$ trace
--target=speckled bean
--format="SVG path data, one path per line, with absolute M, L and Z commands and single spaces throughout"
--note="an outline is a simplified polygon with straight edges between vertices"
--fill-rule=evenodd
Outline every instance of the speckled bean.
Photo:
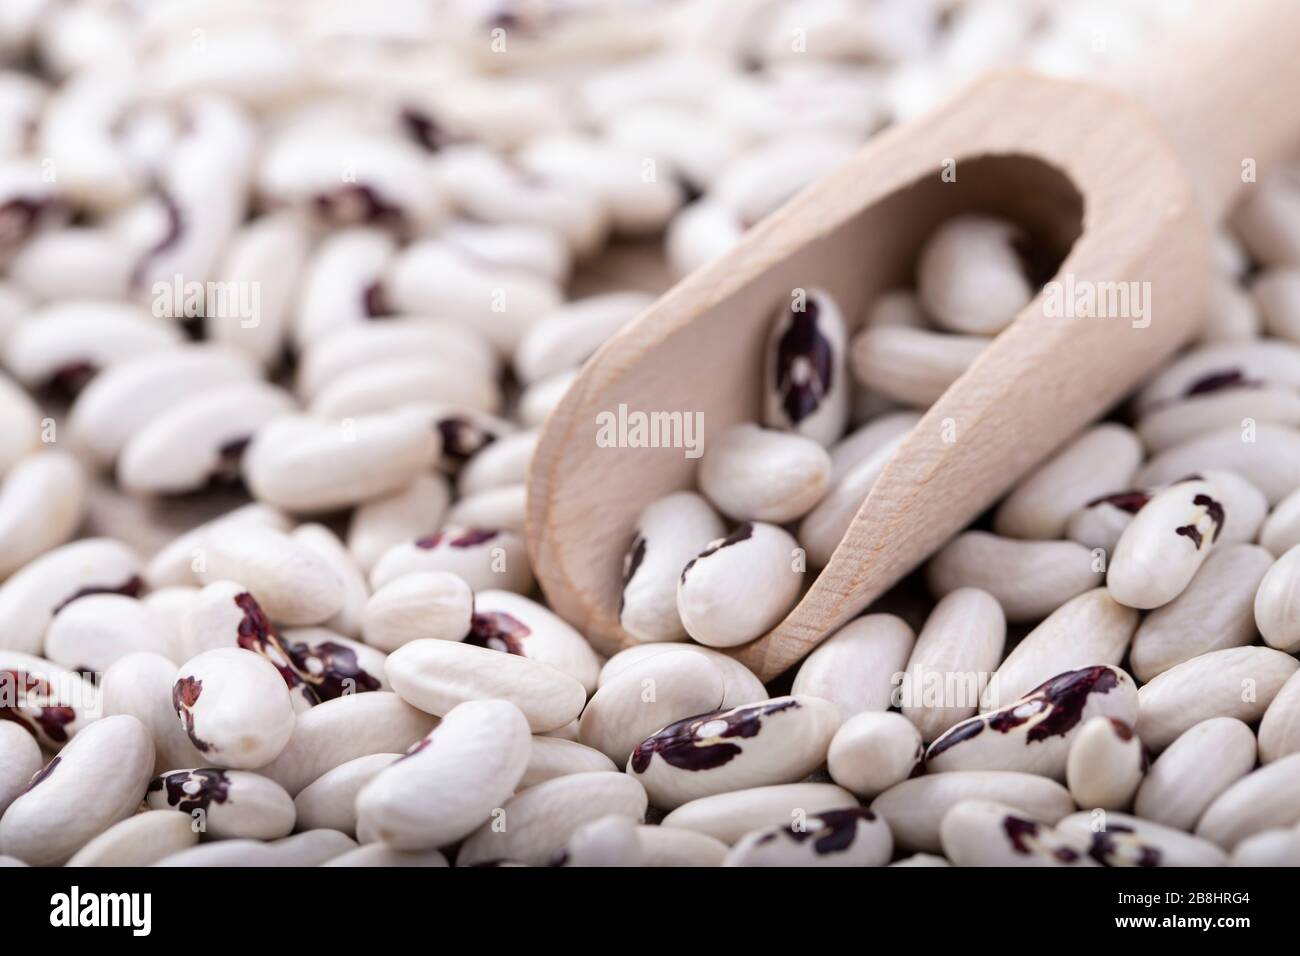
M 174 769 L 154 778 L 148 785 L 147 804 L 151 809 L 176 811 L 185 816 L 193 829 L 213 839 L 243 838 L 269 840 L 287 836 L 294 829 L 295 811 L 293 800 L 284 789 L 270 779 L 255 773 L 217 768 Z
M 633 750 L 626 769 L 643 784 L 654 806 L 670 810 L 694 799 L 730 791 L 800 781 L 824 762 L 831 740 L 840 723 L 839 714 L 831 702 L 812 696 L 782 697 L 726 711 L 708 713 L 673 723 L 647 738 Z
M 1001 708 L 958 723 L 928 747 L 925 759 L 928 772 L 966 770 L 1005 770 L 1029 772 L 1064 780 L 1070 747 L 1082 726 L 1093 716 L 1112 717 L 1131 724 L 1138 716 L 1138 694 L 1132 679 L 1117 667 L 1097 665 L 1059 674 L 1024 697 Z
M 844 319 L 834 298 L 823 289 L 811 289 L 796 296 L 794 306 L 783 305 L 775 318 L 769 338 L 765 360 L 765 397 L 764 424 L 806 436 L 828 447 L 840 437 L 847 422 L 849 407 L 849 386 L 846 369 L 847 335 Z
M 682 640 L 687 634 L 678 613 L 677 600 L 678 582 L 684 566 L 712 541 L 723 536 L 725 531 L 722 521 L 703 497 L 692 492 L 678 492 L 649 504 L 639 516 L 634 536 L 624 559 L 623 586 L 619 618 L 622 626 L 635 640 L 649 642 Z
M 1170 602 L 1183 592 L 1218 540 L 1220 531 L 1228 517 L 1221 493 L 1215 483 L 1199 480 L 1189 480 L 1176 483 L 1157 493 L 1138 513 L 1122 534 L 1111 557 L 1106 586 L 1114 599 L 1127 606 L 1142 609 L 1158 608 Z
M 892 838 L 887 824 L 868 808 L 854 807 L 813 813 L 805 820 L 751 832 L 740 839 L 729 851 L 722 865 L 728 867 L 785 866 L 808 867 L 867 867 L 882 866 L 888 862 L 892 849 Z
M 1065 838 L 1048 825 L 1023 815 L 1015 808 L 1006 804 L 970 799 L 957 804 L 944 815 L 940 831 L 943 852 L 956 866 L 973 867 L 1074 867 L 1090 867 L 1100 865 L 1083 853 L 1076 840 Z
M 713 541 L 682 567 L 677 588 L 677 610 L 686 632 L 698 642 L 712 647 L 734 647 L 760 637 L 776 626 L 794 606 L 802 588 L 804 569 L 803 554 L 794 538 L 779 526 L 758 522 L 745 522 L 727 536 Z

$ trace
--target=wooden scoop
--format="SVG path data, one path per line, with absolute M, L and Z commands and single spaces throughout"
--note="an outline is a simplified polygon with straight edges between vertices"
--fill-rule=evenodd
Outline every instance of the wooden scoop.
M 1253 161 L 1261 171 L 1299 143 L 1300 61 L 1293 46 L 1300 31 L 1300 2 L 1217 4 L 1218 13 L 1126 76 L 1120 90 L 1017 72 L 990 74 L 926 117 L 884 131 L 838 170 L 809 187 L 756 227 L 730 253 L 686 278 L 603 347 L 589 363 L 545 425 L 529 476 L 528 535 L 533 565 L 551 605 L 607 655 L 632 642 L 618 624 L 622 563 L 642 507 L 665 494 L 693 486 L 696 464 L 679 448 L 601 448 L 596 442 L 598 414 L 628 410 L 704 412 L 704 445 L 732 424 L 760 418 L 764 346 L 777 311 L 796 287 L 830 290 L 850 323 L 881 293 L 910 283 L 917 251 L 930 232 L 952 215 L 977 209 L 1016 220 L 1038 245 L 1062 258 L 1058 280 L 1149 283 L 1150 325 L 1140 329 L 1131 318 L 1050 317 L 1041 293 L 931 408 L 886 467 L 832 557 L 795 609 L 771 633 L 731 652 L 766 681 L 785 670 L 948 541 L 1060 444 L 1123 397 L 1194 331 L 1208 290 L 1210 232 L 1243 184 L 1243 163 Z M 943 181 L 944 167 L 956 169 L 956 182 Z

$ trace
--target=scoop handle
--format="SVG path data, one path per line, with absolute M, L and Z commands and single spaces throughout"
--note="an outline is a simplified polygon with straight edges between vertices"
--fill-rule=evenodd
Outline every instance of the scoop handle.
M 1196 190 L 1207 222 L 1216 223 L 1228 211 L 1241 189 L 1253 180 L 1254 170 L 1271 167 L 1300 148 L 1300 111 L 1295 96 L 1300 87 L 1300 3 L 1295 0 L 1215 0 L 1148 53 L 1132 59 L 1114 78 L 1117 86 L 1147 105 L 1164 126 Z

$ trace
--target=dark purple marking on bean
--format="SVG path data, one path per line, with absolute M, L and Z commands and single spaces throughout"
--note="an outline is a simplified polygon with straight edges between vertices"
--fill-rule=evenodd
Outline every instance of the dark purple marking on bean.
M 1037 838 L 1039 832 L 1039 825 L 1034 821 L 1010 815 L 1003 816 L 1002 827 L 1015 852 L 1024 855 L 1029 855 L 1033 854 L 1033 847 L 1026 841 Z
M 440 532 L 417 539 L 414 543 L 416 547 L 425 550 L 430 550 L 439 547 L 445 540 L 449 547 L 464 549 L 483 544 L 494 539 L 501 533 L 497 530 L 481 529 L 476 529 L 459 533 L 454 537 L 448 537 L 447 533 Z
M 335 699 L 349 693 L 379 691 L 382 687 L 381 681 L 361 667 L 355 650 L 349 646 L 326 640 L 313 646 L 303 642 L 294 643 L 280 638 L 285 653 L 297 674 L 314 690 L 320 701 Z M 316 667 L 310 666 L 313 661 L 318 662 Z
M 0 205 L 0 247 L 20 245 L 32 235 L 41 217 L 58 205 L 55 201 L 48 199 L 32 199 L 19 196 L 10 199 Z
M 444 462 L 459 467 L 496 440 L 496 435 L 467 418 L 452 416 L 437 421 L 437 427 L 442 438 L 442 457 Z
M 100 370 L 98 366 L 87 360 L 79 360 L 62 365 L 49 376 L 44 385 L 44 390 L 52 396 L 67 400 L 75 399 L 95 377 Z
M 1014 703 L 986 715 L 973 717 L 956 725 L 930 745 L 926 758 L 930 761 L 953 746 L 979 735 L 985 727 L 1006 734 L 1041 716 L 1026 732 L 1026 745 L 1069 733 L 1078 723 L 1087 700 L 1094 693 L 1106 694 L 1119 683 L 1114 671 L 1101 665 L 1064 673 L 1044 683 Z
M 252 439 L 251 434 L 230 440 L 218 447 L 215 466 L 210 478 L 210 483 L 214 485 L 225 485 L 232 484 L 240 480 L 242 458 Z
M 34 774 L 22 793 L 28 793 L 45 780 L 52 774 L 61 761 L 61 756 L 54 756 L 48 764 Z
M 790 422 L 797 425 L 817 411 L 832 389 L 833 347 L 829 339 L 822 335 L 818 327 L 820 309 L 815 299 L 808 299 L 803 311 L 790 310 L 791 325 L 778 339 L 776 349 L 776 388 L 781 397 L 782 408 Z M 807 378 L 796 380 L 796 372 L 801 372 Z
M 625 591 L 644 560 L 646 554 L 647 542 L 643 535 L 638 531 L 633 538 L 632 544 L 624 559 L 623 591 L 620 595 L 619 613 L 621 618 L 625 605 Z
M 527 656 L 524 641 L 531 633 L 531 629 L 521 621 L 508 613 L 497 611 L 486 611 L 473 614 L 469 635 L 464 639 L 464 643 L 483 647 L 519 656 Z
M 237 644 L 242 648 L 260 653 L 261 649 L 271 638 L 274 632 L 271 624 L 265 613 L 251 593 L 243 592 L 234 597 L 234 604 L 242 611 L 242 616 L 237 626 Z
M 795 830 L 793 823 L 779 832 L 796 843 L 802 843 L 814 838 L 813 850 L 816 855 L 822 856 L 845 851 L 851 847 L 856 839 L 858 824 L 862 822 L 872 822 L 876 820 L 875 814 L 864 806 L 823 812 L 816 815 L 815 819 L 820 820 L 820 826 Z
M 402 225 L 404 218 L 401 209 L 387 202 L 371 186 L 361 183 L 350 183 L 332 191 L 318 194 L 312 199 L 315 210 L 321 218 L 335 225 L 349 225 L 359 223 L 392 226 Z
M 525 25 L 516 11 L 507 3 L 502 3 L 495 9 L 488 12 L 484 19 L 485 25 L 492 28 L 512 29 L 517 28 L 523 29 Z
M 1126 722 L 1113 717 L 1108 718 L 1116 735 L 1123 741 L 1127 742 L 1133 739 L 1133 728 Z
M 362 302 L 365 317 L 372 319 L 393 314 L 393 310 L 388 301 L 382 283 L 378 279 L 368 285 L 363 291 Z
M 1184 391 L 1182 397 L 1189 397 L 1208 394 L 1232 388 L 1259 388 L 1264 383 L 1247 378 L 1243 370 L 1239 369 L 1227 369 L 1206 374 L 1190 383 Z
M 1060 674 L 1035 688 L 1023 698 L 1020 705 L 1014 704 L 989 715 L 989 726 L 1003 734 L 1027 720 L 1032 714 L 1022 718 L 1016 718 L 1013 712 L 1026 702 L 1041 696 L 1048 710 L 1048 716 L 1031 727 L 1027 737 L 1029 743 L 1055 736 L 1065 736 L 1078 724 L 1089 698 L 1096 693 L 1109 693 L 1119 686 L 1119 679 L 1111 668 L 1098 665 Z
M 224 804 L 228 801 L 231 782 L 225 771 L 218 768 L 205 768 L 188 771 L 184 770 L 169 772 L 153 779 L 147 788 L 150 793 L 164 791 L 169 806 L 186 813 L 191 813 L 196 810 L 207 811 L 212 803 Z M 198 782 L 198 788 L 192 792 L 186 789 L 186 784 Z
M 1104 504 L 1108 504 L 1130 514 L 1137 514 L 1150 500 L 1152 494 L 1141 490 L 1131 490 L 1099 497 L 1087 503 L 1088 508 Z
M 1226 514 L 1223 504 L 1205 494 L 1199 494 L 1192 500 L 1195 505 L 1205 508 L 1208 516 L 1214 524 L 1214 529 L 1212 535 L 1212 542 L 1217 540 L 1220 535 L 1226 520 Z
M 1214 528 L 1211 534 L 1211 543 L 1216 540 L 1219 535 L 1225 519 L 1225 513 L 1222 504 L 1205 494 L 1197 494 L 1193 500 L 1193 504 L 1204 508 L 1207 516 L 1214 524 Z M 1188 537 L 1193 543 L 1196 549 L 1200 550 L 1204 542 L 1202 532 L 1193 523 L 1175 528 L 1175 535 Z
M 1111 867 L 1126 865 L 1145 868 L 1159 867 L 1162 855 L 1159 849 L 1136 838 L 1136 842 L 1128 844 L 1120 843 L 1107 831 L 1093 832 L 1087 854 L 1090 858 L 1104 866 Z M 1119 825 L 1111 825 L 1108 830 L 1132 834 L 1132 828 Z M 1136 859 L 1131 858 L 1133 849 L 1137 851 Z
M 178 204 L 170 193 L 158 187 L 154 193 L 162 204 L 166 218 L 166 227 L 163 234 L 156 243 L 145 251 L 132 270 L 130 282 L 132 288 L 140 288 L 147 278 L 151 266 L 155 260 L 179 244 L 184 231 L 183 214 Z
M 477 529 L 469 531 L 454 538 L 450 541 L 450 546 L 454 548 L 463 549 L 480 545 L 496 539 L 500 532 L 496 530 L 486 529 Z
M 687 574 L 698 561 L 708 557 L 725 548 L 751 538 L 753 533 L 753 522 L 744 522 L 726 537 L 709 546 L 686 564 L 681 574 L 681 580 L 685 581 Z
M 976 716 L 963 721 L 955 725 L 933 742 L 926 754 L 926 759 L 931 760 L 957 744 L 979 735 L 984 729 L 986 725 L 986 718 Z
M 717 741 L 753 738 L 759 734 L 764 718 L 789 709 L 797 709 L 801 706 L 794 698 L 781 701 L 754 704 L 727 711 L 717 711 L 681 720 L 667 726 L 638 745 L 631 755 L 631 765 L 634 772 L 645 773 L 656 753 L 671 766 L 686 770 L 697 771 L 715 769 L 728 763 L 742 752 L 739 745 Z M 697 735 L 702 727 L 718 720 L 724 724 L 722 730 L 708 738 L 701 738 Z
M 432 117 L 423 111 L 412 107 L 406 107 L 401 110 L 399 117 L 402 128 L 408 137 L 428 153 L 437 153 L 456 141 L 445 128 Z
M 1098 665 L 1064 673 L 1042 684 L 1019 702 L 988 715 L 987 721 L 991 729 L 1006 733 L 1043 711 L 1047 714 L 1027 732 L 1027 743 L 1065 735 L 1077 725 L 1082 715 L 1082 710 L 1092 694 L 1107 694 L 1120 684 L 1114 670 L 1106 666 Z M 1042 699 L 1043 705 L 1032 712 L 1019 714 L 1027 704 L 1033 704 Z
M 1033 855 L 1035 848 L 1029 841 L 1037 839 L 1040 834 L 1040 826 L 1034 821 L 1006 814 L 1003 819 L 1002 826 L 1015 852 L 1024 855 Z M 1045 847 L 1037 848 L 1047 852 L 1054 858 L 1063 863 L 1073 863 L 1079 859 L 1079 853 L 1065 845 L 1049 850 Z
M 188 736 L 199 751 L 205 753 L 211 748 L 210 744 L 196 736 L 194 728 L 194 717 L 192 709 L 201 695 L 203 683 L 190 676 L 178 679 L 173 687 L 172 694 L 173 706 L 181 720 Z
M 136 575 L 127 579 L 123 584 L 115 586 L 105 585 L 89 585 L 81 588 L 68 597 L 61 603 L 52 609 L 51 614 L 56 615 L 73 602 L 83 597 L 98 594 L 118 594 L 130 597 L 137 597 L 144 592 L 144 581 L 140 576 Z
M 72 706 L 51 704 L 55 688 L 44 678 L 18 669 L 0 670 L 0 719 L 16 723 L 39 740 L 42 734 L 52 743 L 66 743 L 69 738 L 67 727 L 76 720 L 76 712 Z
M 319 703 L 321 698 L 312 684 L 308 683 L 308 676 L 297 667 L 297 663 L 255 598 L 248 591 L 235 595 L 234 602 L 243 613 L 238 625 L 236 642 L 239 647 L 257 654 L 269 662 L 276 668 L 290 691 L 301 690 L 305 700 L 311 705 Z
M 431 732 L 409 747 L 407 751 L 393 763 L 400 762 L 414 756 L 431 745 L 433 732 Z

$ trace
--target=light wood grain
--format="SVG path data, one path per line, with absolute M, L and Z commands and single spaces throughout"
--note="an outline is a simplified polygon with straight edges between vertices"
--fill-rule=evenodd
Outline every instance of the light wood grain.
M 1045 314 L 1044 297 L 1037 298 L 930 410 L 884 471 L 835 554 L 794 611 L 772 633 L 734 653 L 766 680 L 782 672 L 931 554 L 1069 436 L 1107 410 L 1190 335 L 1203 300 L 1209 269 L 1208 232 L 1195 197 L 1221 210 L 1239 185 L 1222 177 L 1224 162 L 1185 165 L 1170 144 L 1196 142 L 1193 132 L 1236 140 L 1215 146 L 1218 155 L 1249 147 L 1263 165 L 1275 158 L 1300 128 L 1279 91 L 1248 115 L 1197 112 L 1198 90 L 1165 82 L 1158 102 L 1172 119 L 1172 133 L 1129 96 L 1093 85 L 1010 72 L 988 76 L 924 118 L 887 130 L 837 171 L 810 187 L 749 233 L 735 250 L 678 284 L 594 357 L 546 425 L 530 476 L 528 527 L 534 567 L 551 604 L 607 654 L 629 643 L 618 623 L 621 561 L 640 509 L 663 494 L 693 485 L 695 465 L 680 449 L 597 448 L 595 417 L 624 403 L 634 410 L 704 412 L 705 438 L 759 414 L 762 351 L 774 312 L 796 286 L 829 288 L 853 321 L 878 294 L 908 282 L 921 242 L 936 225 L 960 211 L 985 210 L 1020 222 L 1038 242 L 1066 256 L 1059 272 L 1082 282 L 1149 282 L 1154 314 L 1150 327 L 1137 329 L 1125 318 L 1056 318 Z M 1228 86 L 1253 90 L 1271 68 L 1270 83 L 1300 73 L 1300 67 L 1281 65 L 1279 43 L 1260 39 L 1261 21 L 1228 32 L 1238 56 L 1265 48 Z M 947 160 L 956 161 L 957 182 L 943 182 L 939 173 Z M 1174 75 L 1178 64 L 1168 61 L 1145 77 Z M 1300 3 L 1285 16 L 1300 23 Z M 957 440 L 944 441 L 947 421 Z

